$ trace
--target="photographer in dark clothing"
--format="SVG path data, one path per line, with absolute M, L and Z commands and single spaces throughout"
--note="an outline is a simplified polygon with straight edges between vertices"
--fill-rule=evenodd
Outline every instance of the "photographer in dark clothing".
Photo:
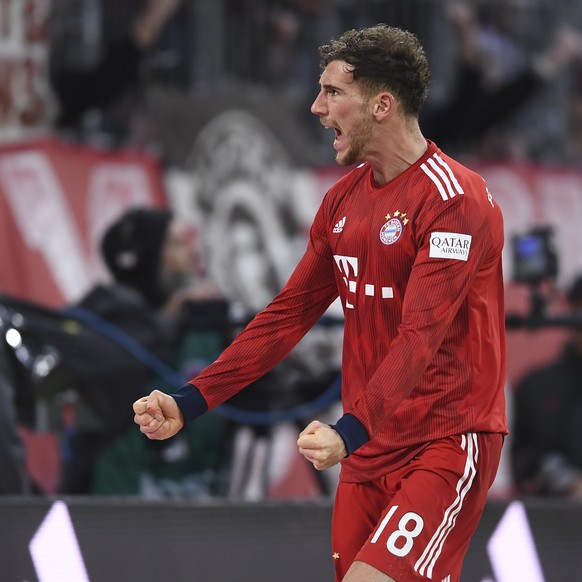
M 66 493 L 88 493 L 92 487 L 95 461 L 104 449 L 124 432 L 133 419 L 125 413 L 124 404 L 129 405 L 145 386 L 154 381 L 160 383 L 154 370 L 132 353 L 130 344 L 134 342 L 148 354 L 171 369 L 181 341 L 190 324 L 188 318 L 197 309 L 208 309 L 217 302 L 225 303 L 219 296 L 217 288 L 205 279 L 194 232 L 190 225 L 173 215 L 169 209 L 135 208 L 127 211 L 107 228 L 101 242 L 102 257 L 113 278 L 111 284 L 97 284 L 69 313 L 113 341 L 101 346 L 87 363 L 88 369 L 81 375 L 77 418 L 65 460 L 61 492 Z
M 518 492 L 523 495 L 553 495 L 582 499 L 582 327 L 572 325 L 570 337 L 558 359 L 529 373 L 516 388 L 514 404 L 514 425 L 512 433 L 512 468 Z M 582 274 L 574 282 L 566 295 L 572 315 L 582 317 Z

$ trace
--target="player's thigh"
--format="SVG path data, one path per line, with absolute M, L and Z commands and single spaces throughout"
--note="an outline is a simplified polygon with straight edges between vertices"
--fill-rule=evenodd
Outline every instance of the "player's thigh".
M 502 435 L 480 434 L 469 434 L 437 440 L 430 445 L 402 471 L 387 476 L 388 480 L 397 480 L 396 491 L 384 508 L 371 534 L 355 558 L 370 565 L 399 582 L 429 580 L 453 582 L 459 580 L 463 560 L 471 538 L 479 522 L 486 500 L 488 490 L 494 478 L 498 466 L 502 442 Z
M 356 560 L 350 567 L 346 575 L 342 580 L 342 582 L 397 582 L 392 578 L 370 565 Z
M 386 491 L 383 480 L 363 483 L 348 483 L 340 481 L 336 491 L 332 520 L 332 556 L 336 582 L 342 581 L 358 553 L 370 535 L 377 523 L 378 517 L 383 511 L 389 501 L 390 492 Z

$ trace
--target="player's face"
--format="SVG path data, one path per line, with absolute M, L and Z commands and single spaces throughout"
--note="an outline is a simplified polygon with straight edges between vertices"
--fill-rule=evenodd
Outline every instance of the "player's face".
M 325 69 L 320 78 L 320 91 L 311 107 L 311 112 L 320 117 L 320 121 L 324 127 L 333 129 L 335 133 L 333 146 L 336 151 L 336 161 L 341 165 L 350 165 L 364 160 L 372 138 L 373 129 L 372 118 L 369 107 L 369 99 L 362 94 L 359 84 L 354 80 L 347 63 L 343 61 L 332 61 Z

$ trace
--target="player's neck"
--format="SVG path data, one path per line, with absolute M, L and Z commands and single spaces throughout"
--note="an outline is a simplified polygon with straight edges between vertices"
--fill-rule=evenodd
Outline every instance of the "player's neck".
M 411 125 L 402 125 L 385 134 L 384 139 L 379 140 L 378 146 L 367 160 L 373 169 L 376 186 L 381 186 L 391 181 L 405 171 L 422 157 L 426 152 L 428 145 L 417 124 Z

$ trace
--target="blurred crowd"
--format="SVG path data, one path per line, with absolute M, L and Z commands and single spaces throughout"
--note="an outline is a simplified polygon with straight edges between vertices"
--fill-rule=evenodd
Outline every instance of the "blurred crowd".
M 163 152 L 171 148 L 170 139 L 160 126 L 165 122 L 159 107 L 159 96 L 185 94 L 196 100 L 221 100 L 240 106 L 247 101 L 278 105 L 271 124 L 287 125 L 283 117 L 297 119 L 304 142 L 302 148 L 317 156 L 328 150 L 318 146 L 325 136 L 308 114 L 319 76 L 317 46 L 344 30 L 380 22 L 406 27 L 419 35 L 428 55 L 434 76 L 423 123 L 426 135 L 459 156 L 528 160 L 579 165 L 582 121 L 582 6 L 573 0 L 432 0 L 222 0 L 214 2 L 187 0 L 75 2 L 71 0 L 54 0 L 51 23 L 51 80 L 59 102 L 58 128 L 88 139 L 106 135 L 110 143 L 152 146 Z

